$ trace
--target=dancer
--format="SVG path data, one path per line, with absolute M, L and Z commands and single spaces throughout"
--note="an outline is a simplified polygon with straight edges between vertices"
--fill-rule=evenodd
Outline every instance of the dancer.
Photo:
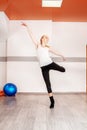
M 40 39 L 40 42 L 37 41 L 33 35 L 31 30 L 29 26 L 25 23 L 23 21 L 22 25 L 26 27 L 30 37 L 31 37 L 32 40 L 36 47 L 37 53 L 37 55 L 39 62 L 43 77 L 47 88 L 48 94 L 50 101 L 50 108 L 54 108 L 55 102 L 53 95 L 53 94 L 50 81 L 49 75 L 49 71 L 52 70 L 56 70 L 61 72 L 65 72 L 65 68 L 57 64 L 53 61 L 49 55 L 49 51 L 50 52 L 58 56 L 59 56 L 64 60 L 65 60 L 64 56 L 63 56 L 57 52 L 48 44 L 49 40 L 48 36 L 47 35 L 43 35 Z

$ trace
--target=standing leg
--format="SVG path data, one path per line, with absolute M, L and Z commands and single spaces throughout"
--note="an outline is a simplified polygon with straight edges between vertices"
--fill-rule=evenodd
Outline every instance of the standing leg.
M 46 85 L 49 97 L 51 102 L 50 107 L 50 108 L 54 108 L 54 102 L 55 104 L 52 91 L 51 86 L 49 75 L 49 69 L 45 67 L 43 67 L 41 68 L 43 77 Z

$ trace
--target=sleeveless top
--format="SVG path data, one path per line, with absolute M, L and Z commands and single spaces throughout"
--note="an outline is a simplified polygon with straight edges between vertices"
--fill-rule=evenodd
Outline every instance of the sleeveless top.
M 53 62 L 51 58 L 50 57 L 49 52 L 49 48 L 47 47 L 42 47 L 40 44 L 37 48 L 37 56 L 39 61 L 40 67 L 48 65 L 52 63 Z

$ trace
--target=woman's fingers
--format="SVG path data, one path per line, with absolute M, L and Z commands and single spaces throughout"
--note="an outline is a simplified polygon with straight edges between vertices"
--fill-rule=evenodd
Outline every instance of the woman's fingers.
M 66 58 L 64 57 L 62 57 L 64 62 L 65 60 L 66 62 Z
M 63 59 L 64 60 L 65 60 L 64 56 Z
M 26 26 L 28 26 L 23 22 L 22 21 L 21 25 Z

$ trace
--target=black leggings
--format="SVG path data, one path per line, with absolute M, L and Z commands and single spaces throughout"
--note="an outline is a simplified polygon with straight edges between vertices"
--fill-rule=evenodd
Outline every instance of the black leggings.
M 49 75 L 49 70 L 52 70 L 50 69 L 55 70 L 62 72 L 65 72 L 65 68 L 61 66 L 60 66 L 57 64 L 53 62 L 52 63 L 46 66 L 41 67 L 43 77 L 46 84 L 47 89 L 48 93 L 52 93 L 51 85 Z

